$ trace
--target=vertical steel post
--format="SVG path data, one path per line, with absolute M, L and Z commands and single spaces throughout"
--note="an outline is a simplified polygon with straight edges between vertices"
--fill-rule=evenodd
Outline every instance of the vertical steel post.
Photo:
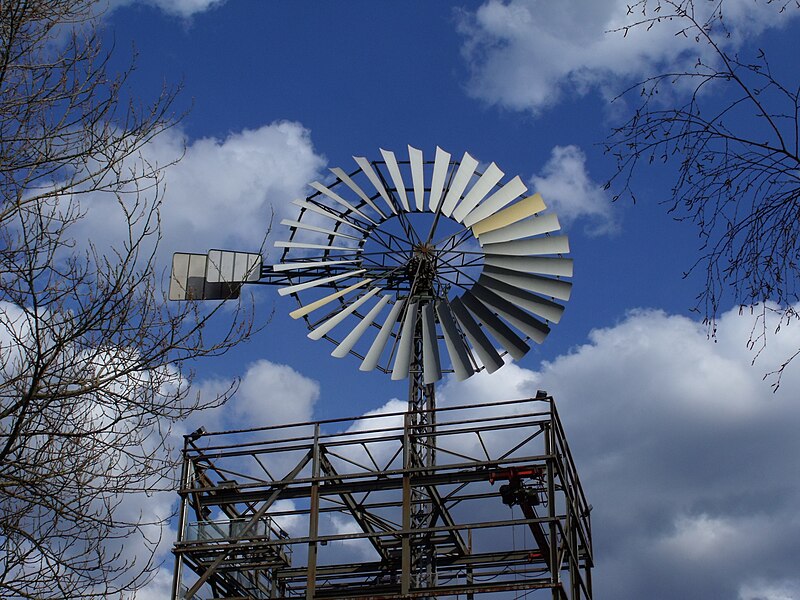
M 435 386 L 424 382 L 423 362 L 422 319 L 422 311 L 419 311 L 415 326 L 414 351 L 409 377 L 408 419 L 407 420 L 410 461 L 410 466 L 416 470 L 435 466 Z M 411 537 L 411 574 L 412 586 L 416 589 L 424 589 L 435 586 L 435 548 L 428 534 L 415 533 Z M 410 524 L 413 531 L 430 527 L 432 523 L 433 505 L 425 490 L 415 485 L 411 481 L 410 511 L 411 515 Z
M 471 587 L 473 583 L 473 570 L 471 565 L 466 566 L 466 581 L 468 586 Z M 467 531 L 468 537 L 468 549 L 470 556 L 472 553 L 472 530 L 470 527 Z M 467 600 L 474 600 L 474 595 L 470 590 L 466 595 Z
M 552 596 L 554 600 L 558 600 L 562 597 L 560 581 L 560 566 L 558 560 L 558 554 L 559 546 L 557 536 L 557 519 L 555 485 L 556 469 L 555 470 L 554 415 L 551 402 L 550 422 L 546 424 L 545 435 L 546 470 L 547 475 L 546 490 L 548 501 L 548 529 L 550 560 L 549 560 L 552 588 Z
M 412 499 L 410 478 L 411 456 L 411 415 L 408 411 L 404 417 L 403 444 L 403 470 L 402 493 L 402 520 L 401 524 L 403 532 L 401 542 L 401 593 L 404 597 L 409 594 L 411 586 L 412 557 L 411 552 L 411 503 Z
M 317 422 L 314 427 L 314 433 L 312 455 L 312 478 L 310 498 L 308 557 L 306 595 L 306 600 L 313 600 L 315 596 L 317 556 L 318 548 L 319 502 L 320 453 L 319 442 L 320 426 Z
M 171 600 L 180 600 L 182 596 L 180 589 L 182 585 L 183 553 L 175 553 L 175 564 L 174 568 Z M 184 533 L 186 524 L 187 504 L 187 495 L 181 494 L 180 508 L 178 516 L 178 527 L 176 544 L 182 543 L 184 537 Z M 184 442 L 182 467 L 180 481 L 180 488 L 184 490 L 189 488 L 189 471 L 190 473 L 188 454 L 188 438 L 184 437 Z

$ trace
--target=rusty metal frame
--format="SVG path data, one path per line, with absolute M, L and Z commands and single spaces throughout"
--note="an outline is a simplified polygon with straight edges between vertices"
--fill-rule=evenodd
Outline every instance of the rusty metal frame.
M 522 590 L 531 592 L 526 597 L 591 600 L 592 548 L 589 509 L 552 397 L 542 393 L 535 398 L 427 410 L 424 420 L 405 411 L 257 429 L 195 434 L 186 437 L 180 495 L 179 532 L 176 544 L 172 599 L 361 598 L 372 599 L 466 597 L 488 594 L 498 598 L 517 597 Z M 429 577 L 417 578 L 420 545 L 432 549 Z M 436 462 L 420 461 L 412 455 L 425 443 L 436 449 Z M 421 501 L 427 503 L 425 521 L 415 518 Z M 501 486 L 516 499 L 507 506 L 500 494 Z

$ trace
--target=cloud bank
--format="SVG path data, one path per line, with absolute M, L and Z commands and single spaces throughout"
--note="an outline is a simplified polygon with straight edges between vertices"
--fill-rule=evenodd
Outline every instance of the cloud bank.
M 112 10 L 116 8 L 130 5 L 141 4 L 151 6 L 163 11 L 167 15 L 174 16 L 186 19 L 224 4 L 226 0 L 109 0 L 109 8 Z
M 779 363 L 791 349 L 800 346 L 800 327 L 795 323 L 775 337 L 754 366 L 746 345 L 753 318 L 734 311 L 722 315 L 717 344 L 707 339 L 705 326 L 690 319 L 654 310 L 633 311 L 617 326 L 592 332 L 587 343 L 534 371 L 508 363 L 495 377 L 477 376 L 463 383 L 449 382 L 437 395 L 443 402 L 456 403 L 527 396 L 545 388 L 555 396 L 589 501 L 595 506 L 592 516 L 597 565 L 593 576 L 598 597 L 672 599 L 736 598 L 746 600 L 796 597 L 800 584 L 792 558 L 800 553 L 800 522 L 796 510 L 800 497 L 800 485 L 794 476 L 800 441 L 796 431 L 800 418 L 800 371 L 788 371 L 776 395 L 762 379 L 763 369 Z
M 151 165 L 168 166 L 162 171 L 160 215 L 162 234 L 158 252 L 164 262 L 175 251 L 204 253 L 211 248 L 258 251 L 272 225 L 274 230 L 282 217 L 294 215 L 296 208 L 289 203 L 293 198 L 306 196 L 306 184 L 317 177 L 326 159 L 315 152 L 309 131 L 297 122 L 277 121 L 257 128 L 232 132 L 224 138 L 207 137 L 189 141 L 177 127 L 158 135 L 142 149 L 142 158 Z M 100 248 L 116 247 L 126 238 L 128 230 L 119 204 L 107 194 L 94 194 L 82 201 L 87 215 L 76 224 L 74 231 L 78 240 L 90 240 Z M 152 198 L 152 192 L 145 192 L 145 197 Z
M 619 224 L 609 196 L 602 186 L 591 179 L 586 167 L 586 156 L 580 148 L 574 145 L 554 147 L 549 160 L 538 175 L 534 175 L 530 180 L 531 188 L 541 193 L 547 205 L 557 213 L 562 224 L 568 226 L 581 219 L 585 224 L 586 233 L 594 236 L 612 234 L 619 230 Z
M 641 5 L 630 9 L 627 0 L 576 0 L 572 2 L 548 2 L 544 0 L 488 0 L 475 11 L 462 13 L 459 29 L 464 38 L 462 53 L 471 70 L 471 78 L 467 87 L 469 94 L 490 104 L 535 114 L 555 105 L 568 95 L 583 95 L 595 90 L 612 97 L 621 91 L 619 84 L 644 77 L 666 67 L 693 69 L 699 55 L 710 60 L 707 48 L 694 42 L 693 37 L 676 36 L 679 26 L 678 21 L 664 19 L 647 32 L 644 27 L 630 30 L 625 36 L 620 29 L 642 18 Z M 724 3 L 725 22 L 731 33 L 731 38 L 722 38 L 727 46 L 734 47 L 768 29 L 782 26 L 800 12 L 791 10 L 781 15 L 779 3 L 755 2 L 748 0 L 729 0 Z M 696 11 L 700 17 L 717 3 L 697 2 Z M 653 11 L 656 5 L 651 3 L 648 8 Z M 663 6 L 662 15 L 669 10 Z

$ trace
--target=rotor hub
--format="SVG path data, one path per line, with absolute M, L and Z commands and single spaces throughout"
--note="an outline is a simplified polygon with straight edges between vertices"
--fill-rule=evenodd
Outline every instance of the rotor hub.
M 406 275 L 411 285 L 411 296 L 426 296 L 430 297 L 434 295 L 434 285 L 436 278 L 436 258 L 435 247 L 430 244 L 421 244 L 413 247 L 413 253 L 406 266 Z

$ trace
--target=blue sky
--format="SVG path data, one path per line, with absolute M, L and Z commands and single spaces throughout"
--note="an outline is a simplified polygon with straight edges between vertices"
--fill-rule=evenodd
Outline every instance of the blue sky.
M 504 399 L 546 389 L 556 397 L 594 514 L 597 597 L 774 600 L 800 597 L 795 559 L 800 551 L 797 472 L 800 375 L 793 364 L 776 395 L 761 378 L 800 345 L 800 330 L 793 324 L 771 341 L 754 366 L 746 344 L 754 318 L 723 305 L 718 338 L 712 341 L 692 308 L 703 278 L 682 276 L 697 258 L 700 241 L 692 224 L 674 222 L 663 205 L 671 184 L 670 166 L 645 170 L 635 182 L 639 202 L 614 202 L 602 185 L 614 170 L 601 145 L 611 128 L 631 107 L 609 100 L 639 77 L 696 60 L 697 48 L 676 38 L 670 24 L 626 36 L 608 32 L 626 21 L 625 3 L 614 0 L 550 3 L 533 0 L 501 2 L 227 2 L 150 0 L 114 2 L 105 22 L 120 65 L 130 58 L 131 42 L 139 52 L 131 89 L 145 99 L 159 93 L 163 84 L 183 84 L 177 108 L 189 110 L 178 126 L 152 142 L 149 156 L 164 163 L 185 151 L 182 161 L 166 172 L 164 262 L 174 250 L 202 252 L 215 247 L 255 250 L 265 233 L 271 209 L 280 218 L 295 216 L 290 200 L 310 194 L 307 183 L 323 176 L 328 167 L 354 168 L 353 155 L 377 158 L 382 147 L 405 159 L 408 143 L 431 157 L 437 145 L 458 156 L 466 151 L 539 189 L 562 218 L 575 262 L 574 292 L 563 318 L 542 346 L 535 347 L 521 362 L 462 384 L 442 382 L 444 395 L 469 401 Z M 209 392 L 231 377 L 244 377 L 241 393 L 224 409 L 197 418 L 215 428 L 359 414 L 406 395 L 407 384 L 378 373 L 361 373 L 354 358 L 332 359 L 329 344 L 308 340 L 303 323 L 287 317 L 294 305 L 266 286 L 255 290 L 260 316 L 275 315 L 258 338 L 221 358 L 198 365 L 201 383 Z M 764 46 L 789 81 L 797 82 L 797 9 L 781 15 L 762 1 L 727 0 L 727 17 L 734 33 L 729 43 L 744 53 Z

